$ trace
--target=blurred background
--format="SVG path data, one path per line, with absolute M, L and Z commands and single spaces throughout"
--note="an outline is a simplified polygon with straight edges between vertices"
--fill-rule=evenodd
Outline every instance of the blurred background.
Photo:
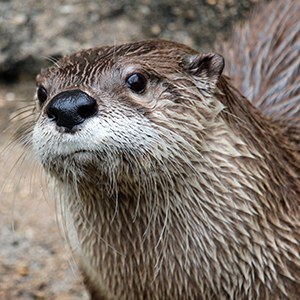
M 0 7 L 0 299 L 88 299 L 83 287 L 77 270 L 67 246 L 57 225 L 54 200 L 47 190 L 47 180 L 38 166 L 29 155 L 24 155 L 24 149 L 18 146 L 11 146 L 9 125 L 11 120 L 18 112 L 20 108 L 31 104 L 35 90 L 35 77 L 41 68 L 50 65 L 50 57 L 58 58 L 65 54 L 86 48 L 108 44 L 117 44 L 136 40 L 161 38 L 173 40 L 184 43 L 201 51 L 208 51 L 214 48 L 214 44 L 230 37 L 231 28 L 237 22 L 243 21 L 259 0 L 141 0 L 137 1 L 127 0 L 93 0 L 89 1 L 35 0 L 0 0 Z

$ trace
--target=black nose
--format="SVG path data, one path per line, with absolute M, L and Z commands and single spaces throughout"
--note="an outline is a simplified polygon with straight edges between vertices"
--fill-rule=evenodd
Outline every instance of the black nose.
M 72 90 L 63 92 L 55 96 L 50 102 L 47 107 L 46 112 L 48 116 L 51 120 L 55 121 L 58 126 L 67 128 L 72 129 L 76 125 L 83 123 L 86 119 L 96 114 L 98 110 L 98 108 L 96 100 L 87 94 L 80 90 Z

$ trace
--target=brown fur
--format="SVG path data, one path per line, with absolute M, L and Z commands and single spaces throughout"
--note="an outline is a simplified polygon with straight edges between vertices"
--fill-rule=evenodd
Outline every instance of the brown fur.
M 300 5 L 300 1 L 294 0 L 279 1 L 272 1 L 267 4 L 259 5 L 253 13 L 252 18 L 245 24 L 241 24 L 234 29 L 233 37 L 226 43 L 215 45 L 219 52 L 223 54 L 226 61 L 226 72 L 232 79 L 234 86 L 265 114 L 277 120 L 286 121 L 284 125 L 292 136 L 300 145 L 299 136 L 295 130 L 299 132 L 300 124 L 300 95 L 299 91 L 300 83 L 299 69 L 300 61 L 299 51 L 300 27 L 299 17 Z
M 38 75 L 38 86 L 43 85 L 49 91 L 46 103 L 37 103 L 37 120 L 33 129 L 30 124 L 23 130 L 30 133 L 27 139 L 33 146 L 45 169 L 53 177 L 60 195 L 60 202 L 70 244 L 83 272 L 92 299 L 300 299 L 300 178 L 299 133 L 295 112 L 299 111 L 299 102 L 284 100 L 290 107 L 289 113 L 267 114 L 270 103 L 263 109 L 256 108 L 231 85 L 228 78 L 221 75 L 224 65 L 222 57 L 216 54 L 201 54 L 183 45 L 165 41 L 145 41 L 124 45 L 90 49 L 65 57 L 54 66 Z M 98 113 L 83 123 L 72 133 L 63 132 L 46 116 L 47 107 L 52 98 L 64 90 L 81 89 L 98 101 Z M 145 92 L 136 95 L 125 84 L 129 72 L 142 72 L 148 78 Z M 287 131 L 281 124 L 291 124 Z

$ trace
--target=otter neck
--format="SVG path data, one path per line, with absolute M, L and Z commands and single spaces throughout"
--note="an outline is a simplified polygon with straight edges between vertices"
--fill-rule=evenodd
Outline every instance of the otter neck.
M 276 221 L 271 214 L 266 214 L 266 210 L 273 208 L 261 204 L 262 191 L 257 181 L 262 178 L 250 179 L 239 173 L 242 179 L 238 182 L 228 176 L 229 166 L 223 166 L 210 175 L 204 168 L 201 177 L 196 178 L 183 176 L 166 183 L 162 186 L 157 182 L 157 189 L 151 194 L 142 189 L 139 193 L 113 193 L 105 189 L 96 195 L 80 188 L 78 194 L 72 192 L 68 194 L 72 218 L 76 229 L 80 247 L 89 264 L 97 267 L 99 280 L 104 286 L 113 286 L 120 296 L 125 292 L 119 289 L 124 278 L 135 285 L 147 286 L 147 282 L 154 282 L 153 289 L 161 284 L 163 293 L 166 276 L 180 276 L 183 269 L 198 285 L 199 298 L 206 293 L 220 295 L 220 291 L 212 291 L 210 286 L 221 286 L 222 275 L 231 279 L 226 288 L 237 291 L 236 297 L 242 297 L 244 288 L 252 285 L 251 278 L 257 278 L 258 283 L 277 275 L 267 270 L 277 269 L 285 264 L 285 259 L 282 253 L 269 253 L 270 248 L 276 247 L 276 243 L 290 243 L 281 238 L 284 230 L 274 239 L 273 235 L 268 236 L 268 232 L 280 231 L 280 222 L 290 223 L 288 218 Z M 95 250 L 106 258 L 104 266 L 93 254 Z M 222 163 L 221 158 L 210 158 L 215 164 L 215 168 Z M 253 270 L 253 261 L 260 261 L 260 270 Z M 139 275 L 137 283 L 135 274 L 143 274 L 145 266 L 148 271 L 146 276 Z M 226 266 L 221 277 L 217 272 L 220 266 Z M 258 289 L 261 296 L 266 292 L 262 284 Z M 134 265 L 134 269 L 129 275 L 124 273 Z M 173 292 L 180 295 L 180 291 L 174 285 Z M 204 155 L 202 163 L 208 162 L 208 158 Z M 132 186 L 129 191 L 138 190 L 137 186 Z M 114 277 L 119 278 L 121 282 L 113 282 Z M 162 190 L 166 191 L 167 186 L 169 190 L 161 197 Z M 263 231 L 256 230 L 263 225 Z M 111 275 L 111 267 L 116 275 Z M 278 282 L 280 278 L 272 278 Z M 293 250 L 297 251 L 296 243 Z M 280 262 L 278 266 L 273 262 Z M 243 255 L 240 254 L 243 247 Z M 294 247 L 289 245 L 290 250 Z

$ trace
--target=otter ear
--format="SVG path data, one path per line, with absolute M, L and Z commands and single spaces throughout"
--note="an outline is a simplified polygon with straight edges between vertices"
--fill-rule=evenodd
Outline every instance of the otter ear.
M 201 54 L 200 53 L 195 55 L 190 55 L 184 58 L 183 63 L 185 70 L 190 74 L 198 78 L 202 81 L 207 82 L 212 87 L 214 87 L 218 81 L 221 74 L 224 68 L 225 62 L 224 64 L 224 59 L 221 55 L 213 53 Z

